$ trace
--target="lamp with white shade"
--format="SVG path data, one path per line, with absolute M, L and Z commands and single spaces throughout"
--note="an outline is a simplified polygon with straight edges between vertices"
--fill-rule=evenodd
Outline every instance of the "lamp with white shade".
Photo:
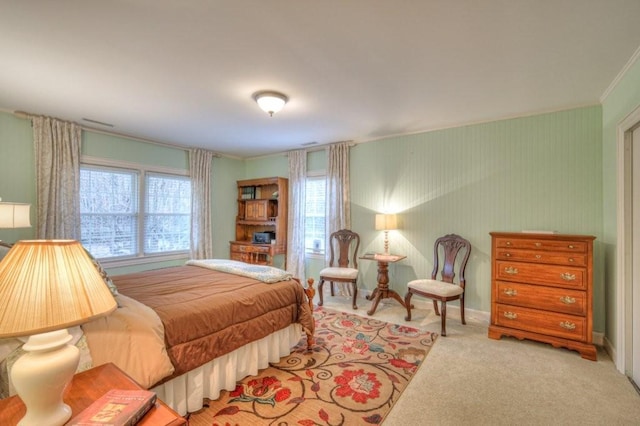
M 19 425 L 62 425 L 72 416 L 71 408 L 63 402 L 63 392 L 76 371 L 80 357 L 78 348 L 67 343 L 72 339 L 66 328 L 84 323 L 113 312 L 117 306 L 112 294 L 81 244 L 74 240 L 21 240 L 14 245 L 0 264 L 0 299 L 4 305 L 0 313 L 0 338 L 24 336 L 30 336 L 22 349 L 27 352 L 15 362 L 11 371 L 11 378 L 18 395 L 26 405 L 26 413 Z
M 398 222 L 396 214 L 376 214 L 375 219 L 375 229 L 379 231 L 381 230 L 384 231 L 384 254 L 389 256 L 389 244 L 388 233 L 390 230 L 394 230 L 398 228 Z
M 30 221 L 30 204 L 20 203 L 0 202 L 0 228 L 26 228 L 31 226 Z

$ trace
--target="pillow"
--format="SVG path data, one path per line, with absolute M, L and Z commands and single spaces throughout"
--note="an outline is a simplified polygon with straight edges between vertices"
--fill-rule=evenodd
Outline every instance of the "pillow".
M 111 292 L 114 298 L 119 295 L 117 288 L 111 279 L 101 265 L 85 247 L 84 250 L 92 261 L 97 270 L 102 277 L 105 283 Z M 118 302 L 118 308 L 120 305 Z

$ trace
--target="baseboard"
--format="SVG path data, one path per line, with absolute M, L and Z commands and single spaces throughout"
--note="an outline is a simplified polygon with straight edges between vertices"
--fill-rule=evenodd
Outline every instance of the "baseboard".
M 466 308 L 465 311 L 465 319 L 488 327 L 490 323 L 490 312 L 483 311 Z M 411 301 L 413 306 L 417 307 L 419 309 L 433 309 L 432 300 L 418 297 L 413 297 Z M 358 301 L 358 305 L 369 302 L 365 297 L 371 293 L 371 289 L 359 288 L 357 297 Z M 448 310 L 448 317 L 451 315 L 456 316 L 459 311 L 459 306 L 457 300 L 447 305 L 448 306 L 454 306 L 458 309 L 452 309 Z M 359 301 L 363 299 L 363 303 Z
M 598 346 L 603 346 L 604 342 L 604 333 L 600 332 L 593 332 L 592 335 L 592 343 Z
M 617 351 L 615 347 L 612 343 L 608 338 L 604 337 L 602 346 L 607 353 L 613 361 L 615 365 L 616 364 L 617 356 Z M 619 372 L 620 370 L 617 365 L 616 366 Z

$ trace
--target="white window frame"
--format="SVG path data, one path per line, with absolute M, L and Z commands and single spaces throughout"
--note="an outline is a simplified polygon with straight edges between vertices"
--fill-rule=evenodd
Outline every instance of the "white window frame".
M 171 253 L 144 254 L 144 217 L 146 173 L 155 173 L 180 176 L 185 177 L 191 177 L 188 170 L 167 167 L 142 164 L 131 162 L 114 160 L 88 156 L 81 156 L 81 166 L 100 167 L 122 169 L 139 173 L 138 192 L 138 242 L 137 253 L 133 256 L 106 258 L 99 258 L 101 264 L 105 267 L 120 267 L 187 259 L 191 256 L 189 250 L 169 252 Z
M 305 257 L 309 259 L 324 259 L 326 255 L 326 249 L 321 251 L 317 252 L 308 251 L 306 246 L 305 248 Z M 305 181 L 306 186 L 306 179 L 311 178 L 325 178 L 325 197 L 326 195 L 326 170 L 318 170 L 314 171 L 308 172 Z M 325 202 L 324 217 L 325 227 L 324 244 L 326 245 L 327 240 L 326 229 L 326 197 Z M 305 219 L 305 228 L 307 222 Z M 307 217 L 305 211 L 305 218 Z M 305 233 L 306 235 L 306 228 Z

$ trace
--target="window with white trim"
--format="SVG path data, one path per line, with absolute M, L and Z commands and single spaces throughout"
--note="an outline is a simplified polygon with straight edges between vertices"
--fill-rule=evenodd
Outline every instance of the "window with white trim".
M 323 174 L 322 176 L 308 176 L 306 180 L 305 217 L 305 250 L 306 254 L 324 254 L 325 250 L 326 232 L 326 178 Z
M 190 244 L 191 198 L 191 183 L 189 177 L 151 171 L 92 165 L 82 165 L 80 171 L 81 242 L 96 258 L 105 259 L 134 258 L 189 252 Z

